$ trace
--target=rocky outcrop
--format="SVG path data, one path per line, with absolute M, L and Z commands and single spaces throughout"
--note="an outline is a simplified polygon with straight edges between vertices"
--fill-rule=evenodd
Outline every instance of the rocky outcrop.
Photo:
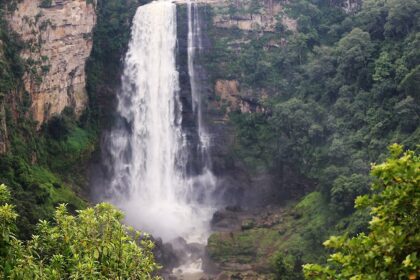
M 17 5 L 17 9 L 8 18 L 10 27 L 19 34 L 26 45 L 20 56 L 26 61 L 27 69 L 24 78 L 25 89 L 30 93 L 32 100 L 31 112 L 34 120 L 38 122 L 38 127 L 53 116 L 62 112 L 64 108 L 69 107 L 73 108 L 77 116 L 83 112 L 87 104 L 88 99 L 85 87 L 85 63 L 90 54 L 92 47 L 92 30 L 96 22 L 95 1 L 79 0 L 55 0 L 51 1 L 39 0 L 23 0 Z
M 255 31 L 274 32 L 279 25 L 285 26 L 284 28 L 293 32 L 297 30 L 297 21 L 287 16 L 282 5 L 279 3 L 275 3 L 272 1 L 261 1 L 260 7 L 256 8 L 254 12 L 251 12 L 249 6 L 252 4 L 245 2 L 235 2 L 238 4 L 234 4 L 230 2 L 226 2 L 225 5 L 230 5 L 229 12 L 226 14 L 219 13 L 214 16 L 213 21 L 214 26 L 221 28 L 237 28 L 244 31 Z
M 253 5 L 252 1 L 246 0 L 241 1 L 233 0 L 194 0 L 198 3 L 208 5 L 216 9 L 213 19 L 213 26 L 220 28 L 237 28 L 244 31 L 255 31 L 274 32 L 279 24 L 283 25 L 285 29 L 295 32 L 297 29 L 297 21 L 287 16 L 284 10 L 283 4 L 289 2 L 285 0 L 280 3 L 269 0 L 260 1 L 258 7 L 250 7 Z M 180 4 L 184 4 L 188 2 L 188 0 L 174 0 L 175 3 Z M 359 0 L 347 0 L 350 1 L 361 1 Z
M 264 108 L 262 107 L 257 99 L 240 92 L 239 86 L 239 82 L 235 80 L 217 80 L 215 86 L 215 93 L 217 97 L 217 101 L 219 109 L 225 108 L 226 114 L 226 118 L 229 112 L 240 111 L 241 113 L 264 112 Z M 261 97 L 264 97 L 264 94 L 261 94 Z
M 341 6 L 347 14 L 348 13 L 352 13 L 360 9 L 362 5 L 363 1 L 361 0 L 344 0 L 341 4 Z

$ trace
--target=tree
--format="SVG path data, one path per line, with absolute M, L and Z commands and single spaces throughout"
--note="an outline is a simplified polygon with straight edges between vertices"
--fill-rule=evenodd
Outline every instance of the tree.
M 390 57 L 388 52 L 382 52 L 379 57 L 375 62 L 375 71 L 373 75 L 373 80 L 379 82 L 383 81 L 390 78 L 393 67 L 393 66 L 391 62 Z
M 353 174 L 350 176 L 345 176 L 341 175 L 335 180 L 331 189 L 331 202 L 332 208 L 341 213 L 351 213 L 354 207 L 354 201 L 356 197 L 367 192 L 368 186 L 368 177 L 361 174 Z
M 413 151 L 403 152 L 402 146 L 395 144 L 390 147 L 391 156 L 385 163 L 373 166 L 372 173 L 375 178 L 372 187 L 373 194 L 357 197 L 356 202 L 356 208 L 369 208 L 372 216 L 370 223 L 370 234 L 362 233 L 352 239 L 345 236 L 333 236 L 323 244 L 327 247 L 333 249 L 337 252 L 331 255 L 326 266 L 313 264 L 304 264 L 304 271 L 306 279 L 417 279 L 420 275 L 420 225 L 419 221 L 420 205 L 420 156 Z
M 306 54 L 308 50 L 308 44 L 309 36 L 305 34 L 301 33 L 298 34 L 293 36 L 290 41 L 289 43 L 291 48 L 289 49 L 294 51 L 297 55 L 299 60 L 299 65 L 301 65 L 306 58 Z
M 362 28 L 370 33 L 373 39 L 384 39 L 384 25 L 385 25 L 388 13 L 388 10 L 386 6 L 386 0 L 363 0 L 363 7 L 360 13 L 356 17 Z
M 0 187 L 0 279 L 6 279 L 7 272 L 14 264 L 17 257 L 16 255 L 21 253 L 21 245 L 18 240 L 15 239 L 13 233 L 15 222 L 18 216 L 14 210 L 14 206 L 7 203 L 10 199 L 11 195 L 6 186 L 2 184 Z
M 323 120 L 325 113 L 319 106 L 313 102 L 305 102 L 301 99 L 297 98 L 292 98 L 285 102 L 279 103 L 274 106 L 270 122 L 272 129 L 276 134 L 277 142 L 276 147 L 279 162 L 287 163 L 298 162 L 302 169 L 307 167 L 312 160 L 316 146 L 321 143 L 324 137 L 324 131 Z
M 418 22 L 417 20 L 420 14 L 420 5 L 419 1 L 415 0 L 406 0 L 402 1 L 398 0 L 391 0 L 387 2 L 387 6 L 389 10 L 388 15 L 387 22 L 385 25 L 385 34 L 390 37 L 394 37 L 403 36 L 407 35 L 413 28 L 418 27 Z
M 274 280 L 298 280 L 303 279 L 303 275 L 301 269 L 302 262 L 301 261 L 301 252 L 295 252 L 289 253 L 286 258 L 282 253 L 278 252 L 274 257 L 273 261 L 274 271 Z
M 151 252 L 154 245 L 146 236 L 127 227 L 122 224 L 123 214 L 108 204 L 104 203 L 78 212 L 77 216 L 73 216 L 68 213 L 65 205 L 60 205 L 55 212 L 54 222 L 40 221 L 37 227 L 37 234 L 33 235 L 32 239 L 25 243 L 16 239 L 13 234 L 14 226 L 17 216 L 12 205 L 8 204 L 10 193 L 5 186 L 0 185 L 0 279 L 153 279 L 153 273 L 158 267 Z
M 418 99 L 420 98 L 419 88 L 420 84 L 420 65 L 416 67 L 408 74 L 404 78 L 401 82 L 399 86 L 400 89 L 406 92 L 407 95 L 411 95 Z
M 356 81 L 360 74 L 367 66 L 371 58 L 373 47 L 369 33 L 363 31 L 359 28 L 354 28 L 349 34 L 344 37 L 339 41 L 336 49 L 338 60 L 338 70 L 345 78 L 347 82 L 352 82 Z
M 252 19 L 254 14 L 258 14 L 263 6 L 260 0 L 250 0 L 248 9 Z
M 238 8 L 236 4 L 232 2 L 230 2 L 228 6 L 228 13 L 230 17 L 231 20 L 238 12 Z

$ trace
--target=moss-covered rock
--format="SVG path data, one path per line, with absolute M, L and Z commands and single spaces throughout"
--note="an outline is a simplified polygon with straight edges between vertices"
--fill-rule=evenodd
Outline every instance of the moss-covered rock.
M 232 274 L 251 270 L 265 277 L 276 275 L 278 268 L 279 255 L 291 274 L 301 277 L 300 264 L 314 260 L 321 261 L 325 253 L 322 242 L 331 232 L 339 230 L 331 224 L 333 218 L 324 197 L 318 192 L 312 192 L 297 202 L 291 203 L 286 207 L 282 208 L 268 207 L 252 213 L 236 213 L 242 227 L 228 232 L 217 232 L 211 235 L 208 241 L 207 250 L 210 259 L 222 270 Z M 299 267 L 294 273 L 294 264 Z

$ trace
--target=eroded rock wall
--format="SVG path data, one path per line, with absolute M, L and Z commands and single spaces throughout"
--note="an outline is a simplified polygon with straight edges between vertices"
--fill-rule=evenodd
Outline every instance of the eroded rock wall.
M 341 6 L 347 13 L 353 13 L 361 8 L 363 1 L 361 0 L 344 0 Z
M 247 1 L 224 1 L 223 3 L 219 3 L 218 9 L 215 14 L 213 20 L 214 27 L 222 28 L 237 28 L 243 31 L 252 31 L 275 32 L 277 26 L 282 25 L 288 30 L 295 32 L 297 28 L 297 22 L 288 16 L 284 11 L 283 2 L 279 3 L 271 0 L 264 0 L 266 1 L 261 1 L 259 5 L 253 9 L 251 7 L 251 2 Z
M 33 119 L 38 122 L 38 128 L 54 115 L 59 114 L 67 107 L 72 107 L 78 117 L 83 112 L 87 104 L 88 99 L 85 87 L 85 63 L 90 54 L 92 47 L 92 30 L 96 22 L 95 1 L 83 0 L 55 0 L 51 1 L 35 0 L 23 0 L 17 5 L 17 9 L 9 16 L 8 20 L 11 28 L 18 33 L 26 46 L 20 56 L 25 60 L 27 67 L 24 77 L 25 90 L 30 93 L 32 100 L 31 111 Z

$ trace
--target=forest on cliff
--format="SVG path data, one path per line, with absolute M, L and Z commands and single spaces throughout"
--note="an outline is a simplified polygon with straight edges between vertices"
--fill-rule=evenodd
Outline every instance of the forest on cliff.
M 279 253 L 277 261 L 284 264 L 278 279 L 299 279 L 292 271 L 299 271 L 300 263 L 317 260 L 324 261 L 324 250 L 319 241 L 334 233 L 345 233 L 351 236 L 368 231 L 368 216 L 366 212 L 354 210 L 354 200 L 359 196 L 368 193 L 372 179 L 369 175 L 370 163 L 383 161 L 387 155 L 387 146 L 393 143 L 401 143 L 407 148 L 418 149 L 419 133 L 419 25 L 418 18 L 420 5 L 419 1 L 366 1 L 349 14 L 340 9 L 340 3 L 333 4 L 329 1 L 289 1 L 285 14 L 297 20 L 297 32 L 292 31 L 279 24 L 274 32 L 244 32 L 240 30 L 214 30 L 215 44 L 208 61 L 215 79 L 226 78 L 240 81 L 243 93 L 249 91 L 263 109 L 249 114 L 230 112 L 237 136 L 234 156 L 241 158 L 256 175 L 263 170 L 278 176 L 280 183 L 290 169 L 297 171 L 300 177 L 309 178 L 313 183 L 315 192 L 308 194 L 294 209 L 305 223 L 294 226 L 294 232 L 286 232 L 282 240 L 289 245 L 277 245 L 284 253 Z M 250 248 L 245 245 L 235 253 L 234 240 L 223 250 L 223 236 L 213 236 L 214 254 L 221 259 L 227 254 L 236 260 Z M 258 239 L 267 238 L 273 245 L 277 237 L 271 238 L 269 233 L 251 232 L 239 233 L 237 237 L 256 244 Z M 297 191 L 292 186 L 279 183 L 278 191 L 287 197 Z M 234 17 L 240 12 L 234 5 L 228 12 Z M 288 268 L 291 272 L 290 278 L 283 275 Z M 386 279 L 391 276 L 378 276 L 371 279 Z M 231 42 L 239 42 L 239 47 L 232 47 Z M 284 38 L 287 42 L 284 46 L 279 38 Z

